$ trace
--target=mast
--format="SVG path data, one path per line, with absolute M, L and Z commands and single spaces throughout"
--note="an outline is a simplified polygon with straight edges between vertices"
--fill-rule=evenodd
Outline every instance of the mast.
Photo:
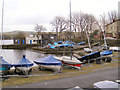
M 103 29 L 104 41 L 106 49 L 107 49 L 107 45 L 105 33 L 105 30 Z
M 2 55 L 2 41 L 3 35 L 2 37 L 3 33 L 3 24 L 4 12 L 4 0 L 3 0 L 2 7 L 2 15 L 1 28 L 1 49 L 0 47 L 1 51 L 1 57 Z
M 88 34 L 88 32 L 86 30 L 86 35 L 88 39 L 89 48 L 91 49 L 91 46 Z
M 71 34 L 72 36 L 71 27 L 71 0 L 69 0 L 69 4 L 70 12 L 70 18 L 69 16 L 70 20 L 70 44 L 71 42 Z M 71 61 L 72 59 L 72 43 L 71 45 L 71 49 L 70 47 L 71 55 Z

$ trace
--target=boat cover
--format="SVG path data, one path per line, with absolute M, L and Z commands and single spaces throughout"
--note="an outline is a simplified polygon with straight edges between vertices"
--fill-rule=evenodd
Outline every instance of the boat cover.
M 100 51 L 96 51 L 98 52 L 91 53 L 87 55 L 82 56 L 81 58 L 76 58 L 81 61 L 88 60 L 95 58 L 100 57 Z
M 51 46 L 50 49 L 55 49 L 55 46 Z
M 62 44 L 62 41 L 58 41 L 58 44 Z
M 10 68 L 11 66 L 12 68 L 12 65 L 8 63 L 8 62 L 3 59 L 3 57 L 1 57 L 0 65 L 3 65 L 1 66 L 3 67 L 0 66 L 0 70 L 9 70 Z
M 108 50 L 106 50 L 100 53 L 103 57 L 104 56 L 108 55 L 113 54 L 113 52 Z
M 62 62 L 61 62 L 56 59 L 51 55 L 51 56 L 46 57 L 35 60 L 33 61 L 37 64 L 44 65 L 62 65 Z
M 24 57 L 26 56 L 24 54 L 23 57 L 19 62 L 20 63 L 14 64 L 13 65 L 13 66 L 18 67 L 28 67 L 33 66 L 33 63 Z
M 85 41 L 81 42 L 76 45 L 80 45 L 85 43 Z

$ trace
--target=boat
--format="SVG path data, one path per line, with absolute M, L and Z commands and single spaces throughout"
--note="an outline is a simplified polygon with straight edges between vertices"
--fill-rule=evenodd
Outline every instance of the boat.
M 92 51 L 92 49 L 88 48 L 84 48 L 84 51 L 87 53 L 91 53 Z
M 76 45 L 81 45 L 85 44 L 85 41 L 81 42 Z
M 36 60 L 34 60 L 34 64 L 35 63 L 41 67 L 44 68 L 49 69 L 53 69 L 51 70 L 60 72 L 61 68 L 62 62 L 59 61 L 51 55 L 50 56 L 42 58 L 40 58 Z
M 106 80 L 104 81 L 100 81 L 93 84 L 94 88 L 96 88 L 98 90 L 119 90 L 120 88 L 118 83 L 112 81 Z
M 81 66 L 82 62 L 77 59 L 77 58 L 72 56 L 72 60 L 71 61 L 71 57 L 67 56 L 66 56 L 59 57 L 53 56 L 64 64 L 62 65 L 66 65 L 80 70 L 81 68 Z
M 3 71 L 3 75 L 5 72 L 9 73 L 8 69 L 9 71 L 10 69 L 12 66 L 13 65 L 9 63 L 2 58 L 4 57 L 1 57 L 0 66 L 1 64 L 0 68 L 1 74 Z
M 17 64 L 13 64 L 13 65 L 15 68 L 15 72 L 17 72 L 17 71 L 22 73 L 20 74 L 27 74 L 25 75 L 29 74 L 29 73 L 32 69 L 33 63 L 27 59 L 26 58 L 24 54 L 23 57 Z
M 79 57 L 75 57 L 82 62 L 87 62 L 88 60 L 92 60 L 101 56 L 100 53 L 100 51 L 97 51 L 92 53 Z
M 106 50 L 100 53 L 102 55 L 100 56 L 105 56 L 113 54 L 113 52 L 108 50 Z
M 120 51 L 120 47 L 110 47 L 109 50 L 116 51 Z

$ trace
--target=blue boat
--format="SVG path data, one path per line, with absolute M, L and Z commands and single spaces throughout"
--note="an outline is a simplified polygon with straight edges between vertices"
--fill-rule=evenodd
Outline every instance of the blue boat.
M 50 46 L 50 49 L 55 49 L 55 46 Z
M 34 63 L 35 63 L 41 67 L 44 68 L 51 69 L 55 71 L 60 71 L 62 63 L 63 62 L 61 62 L 56 59 L 51 55 L 51 56 L 46 57 L 35 60 L 34 59 Z
M 96 52 L 88 54 L 89 55 L 85 55 L 79 58 L 76 58 L 82 62 L 85 60 L 85 61 L 92 60 L 93 59 L 101 56 L 100 53 L 100 51 L 96 51 Z
M 10 64 L 6 61 L 2 58 L 4 57 L 1 57 L 1 63 L 0 61 L 1 66 L 0 67 L 0 71 L 5 71 L 10 70 L 10 69 L 12 66 L 12 64 Z
M 85 44 L 85 41 L 81 42 L 76 45 L 80 45 Z
M 20 63 L 14 64 L 13 65 L 17 71 L 24 73 L 22 74 L 27 74 L 31 69 L 31 68 L 33 65 L 33 63 L 27 59 L 26 58 L 24 54 L 23 57 L 19 62 Z
M 102 57 L 103 56 L 109 55 L 113 54 L 113 51 L 106 50 L 100 53 Z

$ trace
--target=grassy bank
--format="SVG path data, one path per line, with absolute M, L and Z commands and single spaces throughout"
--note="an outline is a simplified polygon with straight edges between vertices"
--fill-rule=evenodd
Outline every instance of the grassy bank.
M 30 74 L 40 75 L 42 76 L 34 76 L 26 78 L 22 77 L 11 77 L 2 82 L 3 87 L 8 86 L 15 85 L 19 85 L 29 83 L 40 82 L 42 81 L 55 79 L 74 76 L 85 74 L 86 74 L 100 70 L 107 68 L 118 67 L 118 63 L 120 62 L 117 61 L 113 61 L 110 63 L 101 64 L 97 64 L 93 63 L 89 65 L 93 65 L 89 67 L 88 66 L 84 66 L 83 65 L 82 70 L 70 69 L 63 68 L 63 72 L 62 73 L 54 74 L 53 73 L 55 72 L 47 71 L 40 71 L 38 67 L 34 67 L 32 73 Z M 52 74 L 54 75 L 51 75 Z

